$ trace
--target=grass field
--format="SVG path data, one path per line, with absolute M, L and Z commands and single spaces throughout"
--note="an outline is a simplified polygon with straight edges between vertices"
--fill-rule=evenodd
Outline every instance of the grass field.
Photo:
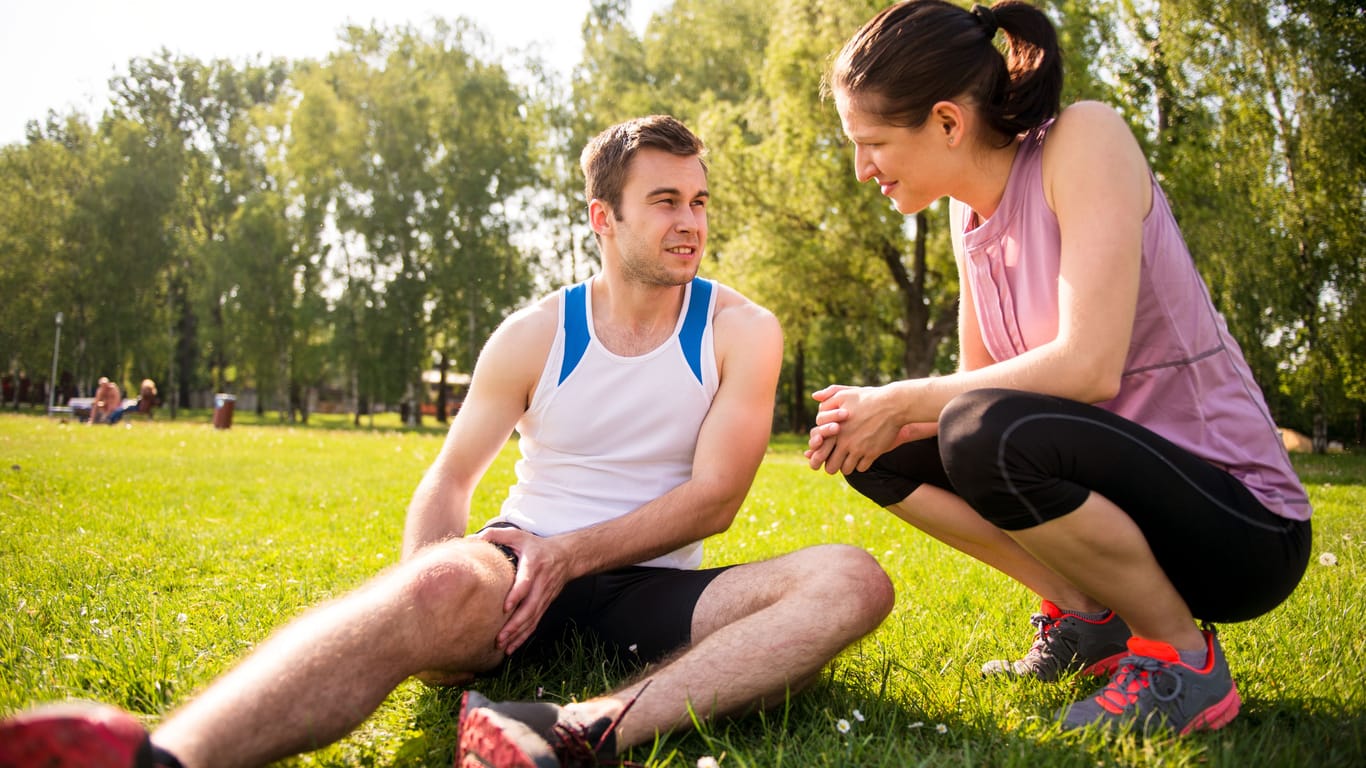
M 39 416 L 0 415 L 0 715 L 43 701 L 73 697 L 109 702 L 138 713 L 150 726 L 287 620 L 314 603 L 352 589 L 399 558 L 403 514 L 411 492 L 440 446 L 440 431 L 354 430 L 338 419 L 300 428 L 264 425 L 241 413 L 230 430 L 213 430 L 204 418 L 132 423 L 129 427 L 88 427 Z M 779 709 L 664 739 L 629 756 L 647 765 L 692 767 L 705 755 L 725 766 L 1366 766 L 1366 456 L 1333 456 L 1296 459 L 1316 508 L 1314 557 L 1301 587 L 1284 606 L 1254 622 L 1221 626 L 1221 636 L 1244 701 L 1242 715 L 1223 731 L 1179 739 L 1061 735 L 1051 721 L 1053 711 L 1095 687 L 1079 679 L 1053 685 L 982 678 L 977 671 L 984 660 L 1016 655 L 1029 646 L 1033 600 L 1005 578 L 918 533 L 850 491 L 842 481 L 806 470 L 797 438 L 776 438 L 749 499 L 729 532 L 708 542 L 708 565 L 763 558 L 819 542 L 847 542 L 873 551 L 897 585 L 897 607 L 880 629 L 830 663 L 818 684 Z M 449 766 L 458 691 L 434 691 L 410 680 L 350 739 L 287 764 L 329 766 Z M 583 699 L 621 678 L 592 652 L 577 651 L 558 666 L 515 670 L 479 684 L 493 698 Z M 476 499 L 476 523 L 492 515 L 512 477 L 511 445 L 488 475 Z

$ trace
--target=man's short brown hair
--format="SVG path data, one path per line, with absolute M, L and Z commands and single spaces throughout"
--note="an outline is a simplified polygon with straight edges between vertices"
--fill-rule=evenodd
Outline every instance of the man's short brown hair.
M 585 194 L 587 202 L 597 199 L 608 204 L 619 219 L 621 198 L 630 162 L 641 148 L 659 149 L 680 157 L 698 156 L 705 174 L 707 167 L 703 156 L 705 147 L 701 140 L 677 119 L 667 115 L 653 115 L 623 122 L 604 130 L 590 141 L 581 154 L 580 165 L 585 177 Z

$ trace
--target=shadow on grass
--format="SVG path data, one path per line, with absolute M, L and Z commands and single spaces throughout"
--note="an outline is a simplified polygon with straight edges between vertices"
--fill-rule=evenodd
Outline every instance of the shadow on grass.
M 860 679 L 868 670 L 853 670 L 836 660 L 810 688 L 766 710 L 703 724 L 700 729 L 675 732 L 629 750 L 623 758 L 651 768 L 694 768 L 702 757 L 713 757 L 722 767 L 831 766 L 937 767 L 942 766 L 1050 766 L 1083 768 L 1144 765 L 1271 766 L 1366 765 L 1366 717 L 1342 710 L 1330 699 L 1248 700 L 1235 723 L 1218 732 L 1144 739 L 1130 734 L 1111 735 L 1093 731 L 1065 735 L 1048 714 L 1094 687 L 1080 680 L 1060 686 L 1029 682 L 1000 685 L 1025 704 L 1007 717 L 983 708 L 968 708 L 967 715 L 933 715 L 913 702 L 899 702 L 886 697 L 875 679 Z M 556 661 L 507 666 L 472 685 L 493 700 L 539 700 L 559 704 L 589 698 L 638 678 L 642 674 L 585 645 L 570 643 Z M 457 739 L 456 719 L 463 689 L 424 689 L 413 706 L 409 737 L 395 753 L 392 765 L 450 766 Z M 888 662 L 883 677 L 896 662 Z
M 920 707 L 887 699 L 876 680 L 859 679 L 865 672 L 837 662 L 827 666 L 812 686 L 765 710 L 702 724 L 701 728 L 678 731 L 629 750 L 622 758 L 652 768 L 694 768 L 702 757 L 713 757 L 721 766 L 767 768 L 771 766 L 922 766 L 1043 765 L 1093 768 L 1097 763 L 1095 748 L 1047 737 L 1053 725 L 1006 730 L 984 718 L 975 722 L 955 717 L 933 719 Z M 587 699 L 646 676 L 578 639 L 566 645 L 558 659 L 524 665 L 510 664 L 470 686 L 493 700 L 537 700 L 558 704 Z M 463 688 L 426 689 L 416 698 L 408 731 L 413 735 L 396 750 L 393 765 L 449 766 L 455 758 L 458 713 Z M 884 680 L 892 665 L 883 668 Z

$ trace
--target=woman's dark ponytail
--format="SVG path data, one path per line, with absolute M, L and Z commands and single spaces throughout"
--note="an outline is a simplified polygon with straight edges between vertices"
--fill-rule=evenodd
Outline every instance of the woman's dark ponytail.
M 993 108 L 988 120 L 994 128 L 1008 135 L 1014 135 L 1035 127 L 1058 114 L 1063 82 L 1062 56 L 1054 26 L 1045 14 L 1030 4 L 1016 0 L 1004 0 L 991 9 L 1005 36 L 1007 46 L 1006 59 L 1009 82 L 1004 102 L 998 111 Z
M 989 7 L 977 4 L 970 12 L 943 0 L 909 0 L 887 8 L 864 25 L 842 48 L 826 78 L 825 91 L 840 90 L 858 100 L 860 109 L 876 114 L 890 124 L 916 128 L 923 124 L 936 101 L 970 99 L 993 131 L 1008 139 L 1053 118 L 1059 112 L 1063 72 L 1056 31 L 1045 13 L 1023 0 L 1002 0 Z M 998 30 L 1003 33 L 1006 51 L 1004 57 L 993 42 Z

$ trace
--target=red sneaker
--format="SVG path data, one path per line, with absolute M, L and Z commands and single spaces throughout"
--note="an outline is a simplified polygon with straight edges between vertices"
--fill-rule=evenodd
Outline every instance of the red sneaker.
M 1065 708 L 1059 713 L 1065 729 L 1070 730 L 1094 724 L 1106 729 L 1130 727 L 1146 735 L 1164 728 L 1182 735 L 1199 730 L 1216 730 L 1230 723 L 1239 712 L 1241 700 L 1220 644 L 1212 630 L 1205 630 L 1207 659 L 1202 669 L 1196 669 L 1183 663 L 1177 650 L 1169 644 L 1136 637 L 1129 641 L 1130 655 L 1123 659 L 1109 684 L 1087 699 Z
M 131 715 L 114 707 L 95 703 L 74 701 L 46 705 L 20 713 L 0 723 L 0 768 L 153 768 L 152 750 L 148 733 L 141 723 Z
M 1112 674 L 1120 660 L 1127 655 L 1126 642 L 1131 634 L 1127 626 L 1114 612 L 1107 612 L 1105 619 L 1093 620 L 1063 611 L 1050 601 L 1043 599 L 1040 613 L 1033 615 L 1031 621 L 1036 627 L 1033 645 L 1024 657 L 1015 661 L 997 660 L 987 662 L 981 670 L 984 675 L 1004 674 L 1014 676 L 1027 676 L 1051 683 L 1072 672 L 1095 677 Z

